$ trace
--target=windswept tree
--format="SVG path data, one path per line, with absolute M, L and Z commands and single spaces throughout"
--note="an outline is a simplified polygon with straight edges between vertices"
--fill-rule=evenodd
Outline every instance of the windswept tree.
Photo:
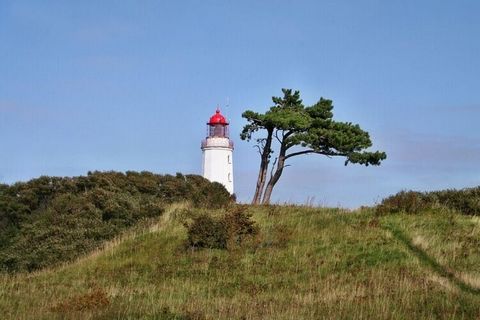
M 279 180 L 290 158 L 310 154 L 316 154 L 331 157 L 345 157 L 345 164 L 354 163 L 365 165 L 380 165 L 381 161 L 386 159 L 386 153 L 378 151 L 372 152 L 365 150 L 372 146 L 368 132 L 362 130 L 359 125 L 348 122 L 340 122 L 333 120 L 333 106 L 331 100 L 321 98 L 315 105 L 305 107 L 301 99 L 299 91 L 293 91 L 289 89 L 282 89 L 283 97 L 271 97 L 274 104 L 266 113 L 259 113 L 249 110 L 245 111 L 242 115 L 247 121 L 241 134 L 241 139 L 249 141 L 253 139 L 253 135 L 258 132 L 262 132 L 263 136 L 254 139 L 260 156 L 260 165 L 255 192 L 252 202 L 254 204 L 268 204 L 274 187 Z M 277 151 L 276 156 L 272 157 L 275 148 Z

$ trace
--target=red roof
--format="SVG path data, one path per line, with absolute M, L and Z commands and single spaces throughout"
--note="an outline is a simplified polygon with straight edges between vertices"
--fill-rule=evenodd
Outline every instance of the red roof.
M 223 116 L 218 108 L 217 108 L 216 112 L 210 119 L 208 123 L 210 125 L 214 125 L 219 124 L 224 125 L 228 125 L 228 123 L 227 119 Z

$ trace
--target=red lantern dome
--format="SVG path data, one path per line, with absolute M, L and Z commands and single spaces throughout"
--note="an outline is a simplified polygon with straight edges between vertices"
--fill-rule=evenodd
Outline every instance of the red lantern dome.
M 219 125 L 228 125 L 228 122 L 225 117 L 221 114 L 220 109 L 217 108 L 216 112 L 210 119 L 208 123 L 208 125 L 212 126 Z

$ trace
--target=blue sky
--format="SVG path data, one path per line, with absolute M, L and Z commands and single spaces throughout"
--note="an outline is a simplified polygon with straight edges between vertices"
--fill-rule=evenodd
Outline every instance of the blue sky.
M 312 199 L 315 204 L 351 207 L 378 202 L 383 197 L 403 189 L 428 190 L 476 186 L 480 184 L 480 130 L 476 127 L 480 117 L 480 1 L 139 1 L 0 1 L 0 182 L 10 183 L 43 175 L 81 175 L 90 170 L 147 170 L 160 173 L 201 173 L 200 141 L 205 136 L 205 123 L 219 104 L 232 122 L 231 132 L 236 144 L 234 156 L 236 190 L 240 201 L 248 201 L 252 196 L 259 160 L 251 144 L 239 140 L 238 135 L 244 122 L 240 114 L 246 109 L 265 111 L 271 104 L 271 96 L 281 94 L 280 88 L 300 89 L 305 104 L 312 104 L 322 96 L 334 100 L 336 120 L 357 122 L 371 134 L 375 149 L 387 151 L 388 158 L 381 167 L 343 166 L 342 159 L 328 159 L 313 155 L 293 159 L 274 192 L 273 201 L 304 203 Z

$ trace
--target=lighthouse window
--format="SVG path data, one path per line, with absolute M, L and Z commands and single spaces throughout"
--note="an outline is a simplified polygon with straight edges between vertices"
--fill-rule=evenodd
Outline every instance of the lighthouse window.
M 228 177 L 228 181 L 231 182 L 232 180 L 231 179 L 231 175 L 229 172 Z
M 229 156 L 228 154 L 227 158 L 228 164 L 231 164 L 230 154 Z
M 224 126 L 220 125 L 215 125 L 214 128 L 213 136 L 217 137 L 221 137 L 225 136 L 224 131 Z

